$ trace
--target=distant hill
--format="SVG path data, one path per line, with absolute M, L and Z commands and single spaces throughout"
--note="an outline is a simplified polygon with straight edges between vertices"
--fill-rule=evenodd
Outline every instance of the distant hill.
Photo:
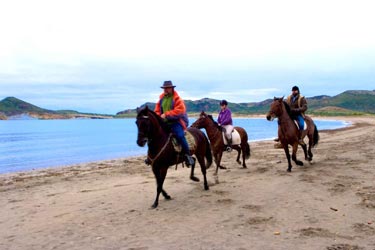
M 28 117 L 38 119 L 61 119 L 84 118 L 98 119 L 105 118 L 112 118 L 112 116 L 104 115 L 92 114 L 84 113 L 80 113 L 76 111 L 68 110 L 55 111 L 41 108 L 39 107 L 14 97 L 8 97 L 0 101 L 0 120 L 3 120 L 15 117 Z
M 375 114 L 375 90 L 371 91 L 363 90 L 349 90 L 332 97 L 324 95 L 307 98 L 309 108 L 307 112 L 309 114 L 330 116 L 331 115 L 352 115 Z M 0 120 L 9 119 L 19 116 L 23 119 L 27 117 L 38 119 L 71 119 L 78 118 L 101 119 L 111 118 L 134 117 L 136 114 L 136 108 L 132 109 L 128 109 L 117 113 L 117 116 L 87 113 L 82 113 L 72 110 L 61 110 L 57 111 L 45 109 L 39 107 L 21 100 L 14 97 L 8 97 L 0 101 Z M 268 111 L 272 99 L 268 99 L 260 102 L 238 103 L 229 103 L 230 108 L 234 114 L 239 115 L 264 114 Z M 203 111 L 210 113 L 218 113 L 220 100 L 207 98 L 194 101 L 190 100 L 184 100 L 189 113 L 199 113 Z M 148 102 L 140 106 L 142 107 L 146 105 L 153 109 L 156 103 Z
M 325 95 L 317 96 L 309 98 L 306 98 L 308 103 L 308 113 L 318 115 L 358 115 L 367 113 L 370 114 L 375 114 L 375 90 L 371 91 L 361 90 L 349 90 L 332 97 Z M 229 103 L 229 106 L 233 113 L 241 115 L 252 114 L 264 114 L 269 111 L 269 107 L 273 99 L 268 99 L 260 102 L 238 103 Z M 202 111 L 210 113 L 217 113 L 219 110 L 219 101 L 221 100 L 206 98 L 194 101 L 186 100 L 185 101 L 186 106 L 189 113 L 198 113 Z M 119 117 L 134 116 L 136 113 L 136 109 L 128 109 L 115 114 Z M 146 105 L 153 109 L 155 107 L 155 103 L 146 103 L 140 106 L 143 107 Z

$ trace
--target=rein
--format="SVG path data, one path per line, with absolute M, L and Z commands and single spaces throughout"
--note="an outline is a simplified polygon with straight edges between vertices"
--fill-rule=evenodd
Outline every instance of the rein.
M 172 135 L 172 133 L 170 133 L 166 142 L 162 148 L 154 158 L 151 158 L 148 153 L 147 158 L 151 163 L 150 164 L 152 167 L 154 163 L 160 156 L 164 151 L 169 143 L 171 139 Z

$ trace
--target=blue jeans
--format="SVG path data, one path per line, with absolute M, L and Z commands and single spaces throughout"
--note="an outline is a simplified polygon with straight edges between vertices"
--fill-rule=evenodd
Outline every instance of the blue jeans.
M 184 130 L 181 124 L 177 122 L 176 122 L 172 124 L 171 123 L 171 128 L 172 132 L 175 136 L 177 140 L 181 146 L 182 147 L 182 151 L 184 154 L 188 154 L 190 155 L 189 151 L 189 147 L 185 137 L 184 134 Z
M 302 115 L 298 115 L 296 118 L 297 124 L 298 122 L 299 130 L 302 131 L 304 130 L 304 119 Z

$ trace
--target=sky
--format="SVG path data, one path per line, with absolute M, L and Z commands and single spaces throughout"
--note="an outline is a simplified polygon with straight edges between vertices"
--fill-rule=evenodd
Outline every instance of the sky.
M 156 102 L 162 91 L 160 87 L 165 80 L 172 80 L 180 96 L 186 100 L 197 100 L 203 98 L 225 99 L 231 102 L 257 102 L 290 94 L 292 86 L 298 85 L 303 96 L 310 97 L 321 95 L 333 96 L 348 90 L 375 90 L 375 62 L 374 1 L 318 0 L 311 1 L 297 0 L 226 0 L 191 0 L 187 1 L 171 0 L 99 0 L 13 0 L 1 1 L 0 16 L 0 100 L 10 95 L 44 108 L 55 110 L 70 109 L 85 112 L 113 114 L 126 109 L 133 109 L 147 102 Z

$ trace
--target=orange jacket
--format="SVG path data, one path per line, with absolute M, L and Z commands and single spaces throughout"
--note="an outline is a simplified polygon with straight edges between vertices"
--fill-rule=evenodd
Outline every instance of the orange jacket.
M 168 121 L 177 121 L 183 126 L 184 130 L 187 128 L 188 124 L 188 119 L 186 111 L 186 107 L 183 100 L 178 94 L 175 90 L 173 93 L 173 98 L 171 110 L 164 112 L 162 109 L 162 102 L 165 94 L 163 93 L 159 96 L 159 100 L 156 104 L 155 109 L 154 111 L 160 116 L 161 114 L 165 114 Z

